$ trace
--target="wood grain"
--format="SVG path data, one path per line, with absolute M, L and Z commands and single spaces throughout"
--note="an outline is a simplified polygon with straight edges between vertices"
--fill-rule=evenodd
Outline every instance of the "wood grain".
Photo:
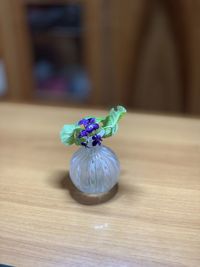
M 130 95 L 132 95 L 132 105 L 136 108 L 147 110 L 155 110 L 177 112 L 184 112 L 183 89 L 183 83 L 180 70 L 181 68 L 181 62 L 178 51 L 179 45 L 177 48 L 177 38 L 174 32 L 174 25 L 172 28 L 172 23 L 170 15 L 166 7 L 165 1 L 154 1 L 151 5 L 151 9 L 149 12 L 148 25 L 146 25 L 146 33 L 140 49 L 136 73 L 135 77 L 135 81 L 133 81 L 134 89 Z
M 32 64 L 32 56 L 31 45 L 29 36 L 28 29 L 26 14 L 26 8 L 21 1 L 5 0 L 1 0 L 0 17 L 0 29 L 2 52 L 2 56 L 5 63 L 6 70 L 8 81 L 8 98 L 12 100 L 29 100 L 33 97 Z
M 200 23 L 199 15 L 200 7 L 200 2 L 196 0 L 188 1 L 187 0 L 181 1 L 179 0 L 181 8 L 182 17 L 184 18 L 184 22 L 183 29 L 185 33 L 185 41 L 187 49 L 185 52 L 187 60 L 187 66 L 188 70 L 187 74 L 188 78 L 188 82 L 186 95 L 187 99 L 186 104 L 187 112 L 194 114 L 200 114 L 200 104 L 199 106 L 200 98 L 200 89 L 199 91 L 200 85 L 199 69 L 200 55 L 199 49 L 200 41 L 200 35 L 199 31 Z
M 119 103 L 130 104 L 132 99 L 133 89 L 132 82 L 135 78 L 134 75 L 136 67 L 138 51 L 138 46 L 141 46 L 141 41 L 140 39 L 144 22 L 145 21 L 146 9 L 148 9 L 148 5 L 147 1 L 141 0 L 126 0 L 122 6 L 121 0 L 111 0 L 110 17 L 110 32 L 111 44 L 110 55 L 112 59 L 112 65 L 110 73 L 111 78 L 113 74 L 113 81 L 112 88 L 114 88 L 113 97 L 112 101 L 114 104 Z
M 91 114 L 102 115 L 104 111 L 34 106 L 15 104 L 1 103 L 0 108 L 0 244 L 0 263 L 23 267 L 28 266 L 130 266 L 161 267 L 170 266 L 198 267 L 200 263 L 200 132 L 200 121 L 196 119 L 190 119 L 130 113 L 122 120 L 118 134 L 114 137 L 103 142 L 116 152 L 120 159 L 121 165 L 121 178 L 117 195 L 109 202 L 95 206 L 83 206 L 72 199 L 63 180 L 69 168 L 69 160 L 76 147 L 64 147 L 59 141 L 59 131 L 63 124 L 73 122 L 82 116 Z
M 85 30 L 83 38 L 83 60 L 86 66 L 89 76 L 91 83 L 91 95 L 89 100 L 91 104 L 103 104 L 103 98 L 102 90 L 104 89 L 104 83 L 102 75 L 103 68 L 102 41 L 102 0 L 98 0 L 94 1 L 86 0 L 82 2 L 84 10 L 83 15 L 83 27 Z

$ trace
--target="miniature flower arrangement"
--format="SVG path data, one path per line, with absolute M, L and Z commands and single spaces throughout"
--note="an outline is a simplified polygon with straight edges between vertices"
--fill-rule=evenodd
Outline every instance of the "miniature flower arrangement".
M 112 108 L 107 117 L 86 117 L 74 124 L 64 125 L 60 134 L 61 142 L 67 146 L 74 144 L 81 147 L 73 154 L 70 164 L 70 177 L 74 185 L 82 192 L 90 194 L 95 194 L 107 192 L 112 189 L 114 185 L 118 182 L 120 171 L 120 167 L 118 159 L 114 152 L 109 148 L 103 145 L 102 144 L 103 139 L 113 136 L 118 130 L 118 122 L 126 112 L 125 108 L 121 106 L 117 106 L 116 108 Z

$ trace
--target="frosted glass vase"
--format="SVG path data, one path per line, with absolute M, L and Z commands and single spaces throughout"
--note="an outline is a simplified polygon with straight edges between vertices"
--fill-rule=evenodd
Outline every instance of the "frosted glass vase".
M 120 170 L 120 166 L 119 161 L 116 155 L 112 150 L 105 146 L 99 145 L 92 147 L 82 147 L 77 150 L 73 155 L 71 159 L 70 166 L 70 176 L 73 183 L 79 190 L 85 193 L 92 194 L 105 193 L 112 189 L 117 183 L 119 178 Z

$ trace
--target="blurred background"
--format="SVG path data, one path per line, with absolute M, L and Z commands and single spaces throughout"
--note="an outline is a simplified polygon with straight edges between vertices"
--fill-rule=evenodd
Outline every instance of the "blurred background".
M 121 104 L 133 109 L 143 111 L 175 113 L 180 114 L 200 114 L 200 15 L 200 0 L 78 0 L 0 0 L 0 100 L 59 105 L 66 106 L 72 105 L 79 106 L 104 107 Z

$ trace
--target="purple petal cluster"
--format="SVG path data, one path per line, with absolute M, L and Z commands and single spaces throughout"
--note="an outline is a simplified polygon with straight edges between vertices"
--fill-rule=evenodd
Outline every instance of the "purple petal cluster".
M 95 146 L 98 144 L 98 145 L 102 145 L 101 144 L 102 139 L 100 135 L 96 134 L 97 135 L 92 136 L 92 141 L 93 139 L 92 145 Z
M 95 146 L 98 144 L 98 145 L 102 145 L 101 144 L 102 139 L 101 136 L 96 134 L 96 130 L 99 129 L 99 124 L 97 123 L 95 118 L 87 118 L 85 119 L 81 119 L 78 123 L 78 125 L 80 125 L 84 126 L 84 129 L 79 133 L 78 138 L 85 138 L 86 140 L 80 144 L 82 145 L 86 147 L 87 147 L 88 142 L 88 138 L 91 133 L 94 132 L 94 135 L 92 137 L 92 145 Z
M 88 132 L 86 130 L 82 130 L 79 134 L 78 138 L 79 137 L 80 138 L 88 136 Z
M 87 118 L 85 119 L 81 119 L 78 123 L 78 125 L 84 125 L 85 128 L 87 125 L 95 123 L 95 118 Z
M 99 124 L 95 123 L 94 124 L 90 124 L 85 127 L 87 128 L 85 128 L 88 133 L 92 133 L 93 131 L 98 129 L 99 128 Z

